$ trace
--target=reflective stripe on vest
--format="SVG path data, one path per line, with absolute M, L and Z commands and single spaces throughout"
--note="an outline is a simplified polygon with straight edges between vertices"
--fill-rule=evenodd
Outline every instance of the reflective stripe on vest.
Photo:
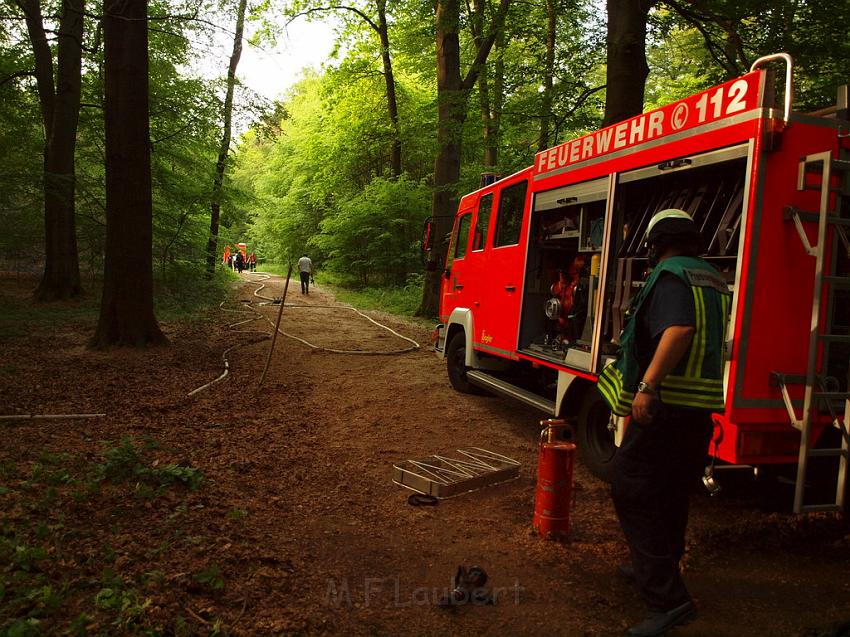
M 623 390 L 623 377 L 621 372 L 613 364 L 609 364 L 603 371 L 598 380 L 597 387 L 600 392 L 615 414 L 622 416 L 630 414 L 634 397 L 634 393 Z

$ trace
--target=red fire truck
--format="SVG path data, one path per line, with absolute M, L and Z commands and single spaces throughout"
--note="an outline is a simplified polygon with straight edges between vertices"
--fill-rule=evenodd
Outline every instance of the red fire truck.
M 850 166 L 850 129 L 847 86 L 839 88 L 837 105 L 808 114 L 792 112 L 792 59 L 784 53 L 759 59 L 748 74 L 692 96 L 538 153 L 532 166 L 462 197 L 450 237 L 441 290 L 440 322 L 434 335 L 437 355 L 446 359 L 451 386 L 462 392 L 486 391 L 512 397 L 551 415 L 575 422 L 581 458 L 598 477 L 607 477 L 627 420 L 613 417 L 594 386 L 599 373 L 616 355 L 618 338 L 629 301 L 644 280 L 647 268 L 644 237 L 647 222 L 658 209 L 680 208 L 690 212 L 701 230 L 706 257 L 724 276 L 733 295 L 727 339 L 726 409 L 714 415 L 717 460 L 733 465 L 797 464 L 795 511 L 843 508 L 847 474 L 850 341 L 850 243 L 847 238 Z M 813 456 L 832 456 L 837 474 L 835 501 L 814 504 L 804 501 L 807 469 Z M 767 67 L 777 60 L 785 63 L 784 104 L 775 105 L 774 72 Z

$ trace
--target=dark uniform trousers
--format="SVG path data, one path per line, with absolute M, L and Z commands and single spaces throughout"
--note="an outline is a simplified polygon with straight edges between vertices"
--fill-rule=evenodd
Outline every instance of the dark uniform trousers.
M 659 410 L 652 423 L 643 425 L 631 420 L 615 458 L 612 495 L 618 517 L 631 549 L 636 585 L 652 610 L 669 610 L 691 599 L 679 572 L 679 563 L 684 552 L 690 492 L 703 474 L 712 430 L 711 415 L 707 410 L 672 407 L 658 402 Z

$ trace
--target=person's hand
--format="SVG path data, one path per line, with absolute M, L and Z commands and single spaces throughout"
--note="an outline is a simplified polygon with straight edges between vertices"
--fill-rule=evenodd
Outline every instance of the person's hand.
M 650 424 L 654 419 L 658 406 L 658 396 L 645 392 L 636 392 L 632 405 L 632 418 L 639 424 Z

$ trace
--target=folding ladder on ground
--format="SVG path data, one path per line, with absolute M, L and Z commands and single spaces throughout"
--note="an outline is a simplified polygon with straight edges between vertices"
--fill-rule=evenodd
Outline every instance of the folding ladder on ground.
M 844 509 L 850 449 L 850 378 L 843 379 L 841 388 L 836 378 L 826 375 L 830 344 L 850 344 L 850 334 L 835 334 L 833 312 L 837 290 L 850 290 L 850 275 L 836 272 L 836 250 L 828 250 L 829 236 L 834 238 L 832 245 L 837 249 L 840 243 L 850 257 L 850 242 L 848 236 L 850 217 L 842 216 L 840 195 L 850 195 L 850 161 L 835 159 L 831 150 L 803 157 L 799 165 L 797 187 L 798 191 L 816 189 L 820 192 L 819 211 L 810 212 L 791 207 L 785 209 L 786 218 L 793 221 L 807 253 L 816 259 L 807 368 L 805 376 L 775 375 L 793 426 L 801 431 L 794 506 L 795 513 L 818 511 L 835 511 Z M 804 504 L 804 497 L 808 467 L 811 457 L 837 457 L 838 465 L 835 498 L 834 502 L 823 504 Z M 815 448 L 812 436 L 813 425 L 829 412 L 832 424 L 841 434 L 841 446 L 833 448 Z M 804 384 L 803 415 L 798 418 L 788 390 L 790 384 Z M 803 225 L 804 221 L 817 223 L 817 244 L 812 246 Z M 818 175 L 821 183 L 814 185 L 808 183 L 807 176 Z M 836 403 L 843 405 L 836 410 Z

